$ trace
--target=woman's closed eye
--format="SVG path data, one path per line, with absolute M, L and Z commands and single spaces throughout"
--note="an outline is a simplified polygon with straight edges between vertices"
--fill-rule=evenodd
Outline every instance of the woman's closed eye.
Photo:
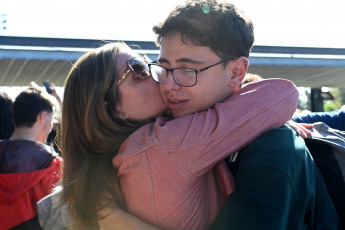
M 137 82 L 143 81 L 149 78 L 150 77 L 143 77 L 138 74 L 133 74 L 133 75 L 132 79 Z

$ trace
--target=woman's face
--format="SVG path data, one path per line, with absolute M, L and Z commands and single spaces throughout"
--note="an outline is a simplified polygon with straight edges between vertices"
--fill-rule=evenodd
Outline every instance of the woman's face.
M 120 92 L 121 98 L 120 102 L 117 107 L 117 111 L 123 113 L 116 115 L 120 118 L 124 116 L 126 119 L 139 120 L 144 120 L 150 118 L 159 116 L 163 114 L 167 107 L 161 95 L 158 83 L 153 80 L 151 76 L 144 79 L 139 78 L 131 71 L 129 75 L 124 79 L 118 87 Z M 139 57 L 137 53 L 129 49 L 122 48 L 118 53 L 117 58 L 116 65 L 119 71 L 119 75 L 120 77 L 126 72 L 127 68 L 127 62 L 129 58 L 134 57 Z

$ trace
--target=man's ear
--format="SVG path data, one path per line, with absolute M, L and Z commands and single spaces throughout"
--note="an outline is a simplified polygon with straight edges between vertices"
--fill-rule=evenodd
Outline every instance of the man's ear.
M 37 122 L 41 123 L 39 124 L 44 124 L 47 116 L 47 112 L 43 111 L 44 112 L 40 112 L 37 116 Z
M 249 60 L 245 57 L 240 57 L 237 59 L 230 65 L 232 69 L 232 75 L 231 77 L 229 86 L 232 88 L 238 88 L 240 87 L 245 76 L 247 72 L 249 64 Z

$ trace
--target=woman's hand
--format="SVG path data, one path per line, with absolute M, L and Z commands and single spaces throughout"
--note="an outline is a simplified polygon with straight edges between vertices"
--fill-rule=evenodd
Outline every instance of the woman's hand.
M 306 139 L 309 136 L 307 135 L 311 135 L 311 131 L 307 129 L 311 129 L 313 128 L 313 124 L 301 123 L 297 123 L 291 120 L 288 123 L 292 129 L 293 128 L 302 138 Z

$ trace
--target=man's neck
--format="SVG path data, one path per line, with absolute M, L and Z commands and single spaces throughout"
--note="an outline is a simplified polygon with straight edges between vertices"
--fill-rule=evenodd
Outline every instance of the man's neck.
M 20 128 L 15 128 L 13 135 L 10 138 L 10 140 L 28 140 L 37 142 L 41 142 L 39 140 L 39 136 L 35 129 L 32 127 L 28 128 L 24 127 L 18 127 Z

